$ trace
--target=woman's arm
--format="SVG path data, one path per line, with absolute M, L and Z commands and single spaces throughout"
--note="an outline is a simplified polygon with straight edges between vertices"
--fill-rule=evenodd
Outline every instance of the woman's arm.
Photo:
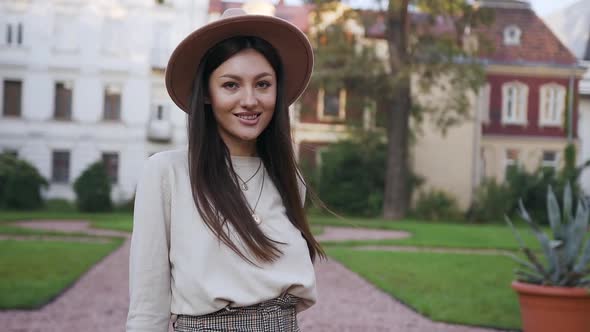
M 171 296 L 169 250 L 170 210 L 170 187 L 163 163 L 154 155 L 148 159 L 137 186 L 134 209 L 133 230 L 131 243 L 129 272 L 130 304 L 126 327 L 126 332 L 167 332 L 169 323 Z

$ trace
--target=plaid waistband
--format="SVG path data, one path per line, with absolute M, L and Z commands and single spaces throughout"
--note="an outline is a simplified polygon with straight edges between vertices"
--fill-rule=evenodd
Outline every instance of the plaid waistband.
M 296 332 L 300 331 L 297 324 L 295 306 L 300 299 L 290 294 L 285 294 L 276 298 L 252 305 L 240 307 L 232 307 L 229 305 L 222 309 L 212 313 L 200 316 L 178 315 L 176 322 L 173 325 L 175 332 L 219 331 L 262 332 Z

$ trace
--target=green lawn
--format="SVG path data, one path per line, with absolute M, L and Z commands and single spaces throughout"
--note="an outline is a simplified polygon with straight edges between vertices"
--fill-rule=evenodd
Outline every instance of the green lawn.
M 517 297 L 510 287 L 510 283 L 513 278 L 512 271 L 514 264 L 508 257 L 498 256 L 397 252 L 373 251 L 363 251 L 346 248 L 329 247 L 328 254 L 381 289 L 410 306 L 422 314 L 438 321 L 463 324 L 504 328 L 520 328 L 521 324 Z
M 116 248 L 122 243 L 122 239 L 115 239 L 107 243 L 76 243 L 52 241 L 14 241 L 8 240 L 0 241 L 0 277 L 0 309 L 25 309 L 38 308 L 58 295 L 66 288 L 71 285 L 85 272 L 92 266 Z
M 127 213 L 87 214 L 64 211 L 0 211 L 0 234 L 32 236 L 30 240 L 22 241 L 4 240 L 0 242 L 0 295 L 0 309 L 27 309 L 38 308 L 60 294 L 65 289 L 76 281 L 79 277 L 100 260 L 122 244 L 123 240 L 119 238 L 101 237 L 108 240 L 108 243 L 88 243 L 42 240 L 34 236 L 87 237 L 95 237 L 82 233 L 68 233 L 53 231 L 27 229 L 11 225 L 11 221 L 26 220 L 90 220 L 93 227 L 127 231 L 131 231 L 132 217 Z
M 334 217 L 318 216 L 310 216 L 312 225 L 356 227 L 407 231 L 413 235 L 408 239 L 391 240 L 350 241 L 338 242 L 338 246 L 375 245 L 404 245 L 430 247 L 465 248 L 518 250 L 518 244 L 508 226 L 503 224 L 492 225 L 445 223 L 432 223 L 421 221 L 387 221 L 376 219 L 368 219 L 352 218 L 342 219 Z M 519 228 L 526 243 L 534 249 L 539 248 L 533 235 L 521 224 Z M 326 245 L 335 244 L 332 242 L 322 242 Z
M 362 245 L 406 245 L 428 247 L 499 249 L 512 250 L 518 249 L 516 241 L 507 226 L 502 224 L 486 225 L 472 225 L 453 223 L 430 223 L 411 220 L 392 222 L 376 219 L 344 219 L 311 215 L 312 233 L 319 235 L 325 226 L 339 226 L 402 230 L 412 233 L 412 238 L 399 240 L 329 242 L 325 243 L 328 254 L 374 284 L 432 319 L 452 323 L 509 328 L 520 328 L 518 301 L 510 286 L 514 264 L 508 257 L 498 256 L 372 251 L 357 251 L 351 246 Z M 2 277 L 0 308 L 38 306 L 57 294 L 102 257 L 115 248 L 115 243 L 99 244 L 23 241 L 0 241 L 0 275 L 11 274 L 7 282 Z M 77 220 L 90 220 L 93 227 L 128 231 L 132 230 L 132 215 L 128 213 L 89 214 L 45 211 L 23 213 L 0 211 L 0 233 L 20 232 L 33 234 L 42 231 L 26 230 L 14 230 L 9 221 L 42 219 Z M 521 226 L 526 241 L 536 248 L 534 238 Z M 11 293 L 6 291 L 18 288 L 22 289 Z M 30 266 L 42 266 L 36 270 Z

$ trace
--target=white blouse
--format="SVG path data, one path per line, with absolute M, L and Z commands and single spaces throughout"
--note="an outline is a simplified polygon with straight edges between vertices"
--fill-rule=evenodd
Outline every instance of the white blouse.
M 248 306 L 278 297 L 284 291 L 302 299 L 297 306 L 297 311 L 305 310 L 316 302 L 315 275 L 305 239 L 289 220 L 280 196 L 272 181 L 266 172 L 261 194 L 263 167 L 247 184 L 249 189 L 243 192 L 252 209 L 260 194 L 260 199 L 256 208 L 256 214 L 262 217 L 261 229 L 268 237 L 287 244 L 278 246 L 284 254 L 274 263 L 257 263 L 260 268 L 246 262 L 216 238 L 202 220 L 193 200 L 188 172 L 187 149 L 182 149 L 157 153 L 149 158 L 143 170 L 137 186 L 130 257 L 130 305 L 127 321 L 127 332 L 167 332 L 171 314 L 200 315 L 211 313 L 228 306 Z M 246 180 L 255 173 L 261 160 L 256 157 L 232 157 L 233 167 L 242 180 Z M 236 233 L 230 231 L 231 238 L 242 249 Z M 305 196 L 304 185 L 300 183 L 300 192 L 303 200 Z

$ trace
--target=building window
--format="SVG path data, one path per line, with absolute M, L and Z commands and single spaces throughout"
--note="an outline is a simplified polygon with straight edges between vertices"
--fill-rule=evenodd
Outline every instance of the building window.
M 485 124 L 490 124 L 490 84 L 486 84 L 480 88 L 478 98 L 478 106 L 480 113 L 481 118 L 481 122 Z
M 504 40 L 504 44 L 507 45 L 520 45 L 522 32 L 520 28 L 518 26 L 514 25 L 510 25 L 505 28 L 503 34 Z
M 106 87 L 104 93 L 104 120 L 113 120 L 117 121 L 121 119 L 121 89 L 116 86 L 110 85 Z
M 103 153 L 102 155 L 102 159 L 107 171 L 107 173 L 111 181 L 111 183 L 115 184 L 118 183 L 118 175 L 119 161 L 119 157 L 118 153 L 114 152 L 115 153 Z
M 71 120 L 72 106 L 72 87 L 71 83 L 67 82 L 57 82 L 55 85 L 54 113 L 54 118 L 58 120 Z
M 557 84 L 549 84 L 541 86 L 540 90 L 539 126 L 561 126 L 562 124 L 563 115 L 565 108 L 565 104 L 566 90 L 564 86 Z
M 5 45 L 10 46 L 22 46 L 24 39 L 24 28 L 23 23 L 19 22 L 9 22 L 4 25 L 4 37 Z
M 164 118 L 164 109 L 163 105 L 159 105 L 157 106 L 156 115 L 156 119 L 159 120 L 163 120 Z
M 17 43 L 18 45 L 22 45 L 23 43 L 23 25 L 22 23 L 18 23 L 17 26 Z
M 8 155 L 13 156 L 13 157 L 18 158 L 18 151 L 15 149 L 4 149 L 0 154 Z
M 12 37 L 12 24 L 7 24 L 6 29 L 6 44 L 11 46 L 13 38 Z
M 506 180 L 509 176 L 511 174 L 517 170 L 519 161 L 519 151 L 515 149 L 508 149 L 506 150 L 505 163 L 505 178 Z
M 346 90 L 341 89 L 334 91 L 327 91 L 323 88 L 320 88 L 318 92 L 318 106 L 317 104 L 318 118 L 321 120 L 345 120 L 346 96 Z
M 340 103 L 340 99 L 338 93 L 327 93 L 327 91 L 324 95 L 324 108 L 323 115 L 327 117 L 336 117 L 339 115 Z
M 22 93 L 22 82 L 17 80 L 4 80 L 3 89 L 3 116 L 20 117 L 21 115 Z
M 518 124 L 525 125 L 527 121 L 528 87 L 524 84 L 517 82 L 503 84 L 502 92 L 502 124 Z
M 52 156 L 52 181 L 56 183 L 69 183 L 70 159 L 70 151 L 53 151 Z
M 544 169 L 548 169 L 557 170 L 558 164 L 558 160 L 557 153 L 554 151 L 543 151 L 543 156 L 542 160 L 541 165 Z
M 167 107 L 163 104 L 153 104 L 151 108 L 151 120 L 155 120 L 159 121 L 168 120 L 169 116 L 168 107 Z

